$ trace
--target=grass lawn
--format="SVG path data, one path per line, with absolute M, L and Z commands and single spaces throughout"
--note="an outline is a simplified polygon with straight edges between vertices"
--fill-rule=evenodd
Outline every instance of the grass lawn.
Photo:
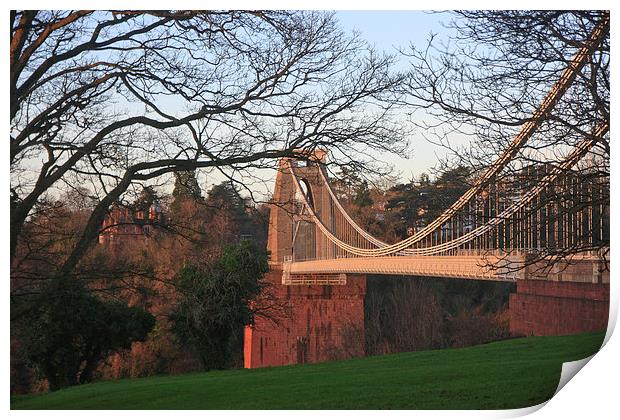
M 497 342 L 468 348 L 406 353 L 344 361 L 248 370 L 235 370 L 101 382 L 74 387 L 42 395 L 11 397 L 11 409 L 490 409 L 519 408 L 538 404 L 549 399 L 557 387 L 563 362 L 581 359 L 595 353 L 601 346 L 605 333 L 590 333 L 571 336 L 553 337 L 534 337 Z

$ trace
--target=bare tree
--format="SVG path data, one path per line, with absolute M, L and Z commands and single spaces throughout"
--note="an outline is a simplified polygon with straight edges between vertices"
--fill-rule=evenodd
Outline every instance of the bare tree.
M 156 182 L 172 172 L 208 168 L 225 171 L 240 171 L 273 166 L 277 157 L 305 157 L 316 148 L 334 149 L 345 164 L 367 150 L 399 151 L 402 137 L 392 121 L 391 91 L 402 79 L 389 70 L 393 57 L 377 55 L 361 41 L 342 32 L 331 14 L 310 12 L 190 11 L 12 11 L 10 46 L 11 125 L 10 140 L 11 190 L 11 263 L 24 256 L 18 250 L 28 220 L 45 199 L 71 187 L 86 187 L 95 203 L 89 218 L 61 260 L 55 262 L 57 276 L 73 272 L 97 235 L 108 208 L 128 192 L 146 182 Z
M 494 184 L 486 187 L 479 201 L 484 204 L 485 217 L 493 217 L 495 203 L 504 203 L 534 187 L 551 168 L 559 168 L 566 157 L 584 138 L 593 139 L 595 144 L 578 164 L 570 169 L 564 168 L 560 177 L 524 210 L 515 216 L 517 222 L 523 222 L 521 229 L 531 229 L 532 234 L 511 243 L 536 254 L 535 260 L 565 259 L 577 253 L 591 250 L 607 255 L 609 247 L 609 160 L 610 140 L 607 129 L 599 129 L 609 126 L 610 84 L 609 12 L 603 11 L 458 11 L 447 25 L 448 42 L 441 42 L 433 35 L 425 47 L 412 46 L 407 53 L 412 66 L 406 86 L 407 102 L 412 112 L 412 120 L 428 140 L 447 148 L 450 152 L 441 169 L 465 164 L 479 173 L 488 169 L 526 123 L 535 122 L 537 129 L 500 175 L 492 180 Z M 538 115 L 534 112 L 570 65 L 578 70 L 570 86 L 548 111 Z M 572 61 L 581 48 L 587 51 L 586 58 L 580 65 Z M 488 204 L 501 189 L 506 196 Z M 581 237 L 576 240 L 567 240 L 573 233 Z M 474 141 L 463 144 L 464 136 Z M 536 241 L 537 236 L 545 239 Z

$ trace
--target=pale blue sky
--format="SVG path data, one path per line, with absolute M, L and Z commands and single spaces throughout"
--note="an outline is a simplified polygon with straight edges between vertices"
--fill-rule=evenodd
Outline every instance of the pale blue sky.
M 371 43 L 377 49 L 396 54 L 398 48 L 407 50 L 411 44 L 419 48 L 424 48 L 428 42 L 430 33 L 434 33 L 437 40 L 445 39 L 449 31 L 441 25 L 447 22 L 453 17 L 448 13 L 417 11 L 338 11 L 336 15 L 342 26 L 347 31 L 359 31 L 361 37 Z M 402 180 L 408 180 L 413 176 L 417 177 L 423 172 L 428 172 L 438 161 L 437 155 L 443 155 L 446 150 L 427 142 L 418 131 L 410 137 L 411 153 L 408 157 L 385 156 L 382 158 L 394 164 L 396 169 L 401 172 Z M 404 57 L 400 59 L 399 68 L 407 69 L 408 65 L 407 59 Z
M 447 23 L 451 17 L 449 13 L 433 13 L 421 11 L 337 11 L 336 16 L 345 32 L 349 33 L 353 31 L 359 32 L 361 38 L 367 41 L 379 51 L 397 54 L 398 47 L 405 50 L 412 44 L 422 49 L 427 43 L 431 32 L 437 35 L 437 40 L 444 39 L 448 33 L 441 23 Z M 404 182 L 425 172 L 429 172 L 438 162 L 438 156 L 444 156 L 446 150 L 430 143 L 423 138 L 422 133 L 416 132 L 409 138 L 410 150 L 409 156 L 382 155 L 378 158 L 393 165 L 395 170 L 394 175 L 399 175 L 400 180 Z M 276 174 L 269 170 L 258 170 L 254 173 L 263 182 L 252 182 L 244 179 L 259 196 L 270 196 Z M 222 176 L 216 173 L 211 173 L 204 177 L 200 177 L 199 181 L 208 183 L 209 187 L 223 180 Z M 398 66 L 398 70 L 406 70 L 409 65 L 406 56 L 401 58 Z
M 446 30 L 442 27 L 440 22 L 447 22 L 451 17 L 446 13 L 432 13 L 420 11 L 337 11 L 336 16 L 345 32 L 359 31 L 361 38 L 367 41 L 378 50 L 397 54 L 397 48 L 407 49 L 411 43 L 422 48 L 427 43 L 430 32 L 437 33 L 442 37 L 446 35 Z M 445 151 L 427 142 L 420 133 L 414 133 L 409 139 L 411 152 L 409 156 L 381 155 L 379 159 L 393 164 L 402 181 L 417 177 L 423 172 L 428 172 L 438 161 L 436 154 L 443 154 Z M 254 175 L 265 182 L 254 182 L 243 178 L 244 182 L 251 184 L 251 188 L 261 197 L 270 196 L 275 178 L 275 172 L 270 170 L 258 170 Z M 208 174 L 200 174 L 199 178 L 202 188 L 206 190 L 225 179 L 225 177 L 214 171 Z M 407 58 L 402 58 L 398 66 L 402 71 L 408 68 Z M 123 102 L 122 106 L 130 106 Z M 168 187 L 163 189 L 170 189 L 172 184 Z
M 387 51 L 394 51 L 394 47 L 406 47 L 411 43 L 420 46 L 424 45 L 428 39 L 429 32 L 445 34 L 446 30 L 441 26 L 440 21 L 448 21 L 451 17 L 446 13 L 435 13 L 420 11 L 337 11 L 336 16 L 345 30 L 356 30 L 360 32 L 362 37 L 367 40 L 377 48 Z

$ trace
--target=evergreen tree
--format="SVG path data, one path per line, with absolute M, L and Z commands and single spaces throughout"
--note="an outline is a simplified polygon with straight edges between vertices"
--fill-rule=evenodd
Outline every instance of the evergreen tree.
M 242 235 L 246 235 L 252 230 L 250 217 L 246 211 L 247 204 L 245 199 L 241 196 L 238 190 L 232 182 L 226 181 L 213 187 L 209 192 L 206 199 L 206 203 L 209 210 L 209 223 L 213 230 L 216 240 L 223 244 L 230 244 L 238 241 Z
M 174 200 L 183 199 L 189 199 L 202 200 L 202 193 L 197 180 L 195 171 L 174 172 L 175 180 L 175 185 L 172 193 Z
M 373 201 L 370 195 L 370 190 L 369 190 L 367 181 L 363 180 L 357 188 L 356 191 L 356 195 L 352 203 L 359 207 L 368 207 L 373 205 Z
M 134 210 L 137 211 L 148 212 L 151 206 L 157 202 L 158 198 L 156 192 L 152 186 L 145 186 L 141 192 L 139 196 L 133 205 Z
M 267 251 L 258 249 L 252 242 L 243 241 L 236 245 L 225 248 L 219 260 L 208 266 L 189 265 L 184 268 L 177 275 L 176 282 L 179 299 L 175 309 L 170 317 L 174 332 L 182 344 L 193 350 L 200 359 L 205 370 L 226 368 L 242 348 L 242 344 L 238 342 L 237 338 L 245 326 L 253 323 L 254 313 L 250 304 L 259 294 L 262 286 L 260 281 L 268 269 Z
M 76 278 L 54 279 L 34 298 L 21 302 L 24 315 L 15 324 L 25 357 L 41 376 L 47 379 L 51 390 L 81 383 L 90 382 L 99 363 L 115 351 L 130 348 L 133 342 L 145 340 L 155 324 L 155 318 L 149 313 L 139 307 L 128 307 L 123 303 L 116 301 L 103 301 L 97 297 Z
M 228 181 L 223 182 L 214 186 L 209 192 L 206 200 L 208 205 L 220 209 L 226 209 L 238 213 L 242 213 L 245 211 L 246 203 L 233 183 Z
M 204 199 L 196 177 L 195 171 L 174 172 L 175 179 L 175 183 L 172 195 L 173 199 L 170 210 L 172 218 L 179 221 L 184 217 L 182 209 L 184 203 L 204 203 Z
M 425 226 L 453 204 L 469 187 L 469 170 L 461 165 L 456 168 L 444 171 L 435 180 L 431 181 L 429 176 L 424 173 L 420 175 L 419 181 L 395 186 L 390 190 L 394 193 L 385 208 L 398 214 L 399 226 L 396 230 L 400 237 L 404 237 Z

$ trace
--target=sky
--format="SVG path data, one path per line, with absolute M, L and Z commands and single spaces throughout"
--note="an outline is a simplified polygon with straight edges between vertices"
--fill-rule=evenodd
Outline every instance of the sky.
M 361 37 L 373 45 L 377 50 L 381 50 L 391 53 L 397 53 L 399 48 L 405 50 L 411 45 L 421 48 L 427 44 L 430 33 L 436 34 L 438 40 L 447 37 L 448 31 L 442 26 L 442 22 L 447 23 L 452 16 L 448 13 L 413 11 L 338 11 L 336 15 L 343 28 L 348 31 L 359 31 Z M 438 161 L 438 156 L 443 156 L 445 150 L 426 141 L 418 131 L 410 137 L 411 150 L 409 156 L 403 157 L 383 155 L 382 158 L 394 164 L 396 171 L 400 172 L 402 180 L 408 180 L 430 170 Z M 402 58 L 399 63 L 398 70 L 408 70 L 408 65 L 406 58 Z
M 408 59 L 399 53 L 399 49 L 405 51 L 412 45 L 421 48 L 425 47 L 432 32 L 438 40 L 447 39 L 449 32 L 442 24 L 448 23 L 453 16 L 449 13 L 405 10 L 395 10 L 391 11 L 377 10 L 345 11 L 335 11 L 336 17 L 346 34 L 357 32 L 360 38 L 366 41 L 378 51 L 393 54 L 400 58 L 394 70 L 408 71 L 409 67 Z M 429 173 L 446 153 L 446 149 L 432 144 L 424 139 L 424 133 L 415 131 L 406 138 L 409 147 L 408 153 L 403 155 L 385 154 L 377 155 L 378 160 L 391 164 L 394 170 L 392 176 L 403 182 L 419 177 L 424 172 Z M 268 200 L 272 194 L 275 177 L 275 170 L 255 170 L 250 177 L 239 179 L 242 184 L 249 187 L 259 201 Z M 226 176 L 216 171 L 198 173 L 198 180 L 204 193 L 213 186 L 227 180 Z M 173 184 L 170 178 L 166 184 L 159 187 L 162 193 L 171 193 Z M 33 168 L 36 174 L 40 165 L 38 156 Z M 163 98 L 159 105 L 164 107 L 167 99 Z M 168 111 L 174 114 L 175 102 Z M 406 123 L 406 117 L 403 110 L 402 120 Z M 63 186 L 60 190 L 52 192 L 61 194 Z M 124 103 L 118 106 L 132 106 Z M 238 178 L 243 175 L 233 174 Z
M 406 47 L 411 43 L 418 45 L 424 45 L 428 39 L 429 33 L 441 33 L 446 31 L 441 25 L 441 21 L 448 21 L 451 16 L 447 13 L 416 11 L 337 11 L 336 16 L 344 29 L 360 31 L 362 37 L 379 49 L 394 52 L 397 47 Z
M 406 10 L 373 10 L 353 11 L 336 11 L 336 15 L 345 31 L 359 31 L 362 38 L 374 45 L 377 49 L 395 53 L 397 47 L 406 48 L 410 43 L 420 46 L 425 44 L 430 32 L 437 33 L 440 39 L 448 36 L 441 23 L 450 20 L 450 13 L 435 13 Z M 439 9 L 447 9 L 459 7 L 476 8 L 485 8 L 498 7 L 495 2 L 484 2 L 478 1 L 465 3 L 436 0 L 432 2 L 418 3 L 409 1 L 391 0 L 368 2 L 361 0 L 319 0 L 295 2 L 284 2 L 276 0 L 257 0 L 250 3 L 236 0 L 213 0 L 208 7 L 217 8 L 246 9 L 252 8 L 285 9 L 293 8 L 302 9 L 360 9 L 385 8 L 400 9 L 424 6 Z M 409 141 L 411 148 L 409 155 L 400 157 L 382 155 L 381 159 L 391 162 L 403 181 L 419 176 L 423 172 L 429 172 L 446 151 L 425 141 L 421 133 L 417 132 L 410 136 Z M 62 0 L 58 3 L 54 3 L 54 7 L 62 9 L 91 6 L 102 7 L 97 3 L 89 0 L 75 1 Z M 518 3 L 514 2 L 502 3 L 501 8 L 528 8 L 541 7 L 540 3 L 525 0 Z M 201 177 L 203 188 L 207 189 L 225 178 L 210 173 L 207 177 Z M 131 6 L 165 8 L 170 6 L 170 2 L 133 2 Z M 174 6 L 186 9 L 204 7 L 202 2 L 181 1 Z M 25 8 L 50 8 L 49 2 L 26 0 Z M 561 3 L 557 2 L 545 4 L 543 8 L 571 8 L 571 1 Z M 105 7 L 116 8 L 127 7 L 125 2 L 111 0 Z M 595 0 L 587 6 L 593 8 L 609 8 L 608 2 L 599 2 Z M 271 187 L 270 182 L 260 188 L 267 193 Z M 401 66 L 406 69 L 407 63 L 403 59 Z M 572 7 L 576 7 L 581 3 L 572 3 Z M 267 178 L 276 178 L 274 173 Z
M 406 50 L 410 45 L 423 46 L 427 43 L 431 32 L 445 37 L 447 33 L 441 22 L 446 22 L 452 17 L 447 13 L 435 13 L 419 11 L 385 11 L 372 10 L 368 11 L 340 11 L 334 12 L 343 30 L 347 33 L 358 32 L 361 39 L 365 40 L 379 51 L 398 55 L 398 49 Z M 438 161 L 438 156 L 446 151 L 425 141 L 420 133 L 415 133 L 407 139 L 410 146 L 410 152 L 407 156 L 385 155 L 377 156 L 381 161 L 388 162 L 394 166 L 394 174 L 404 181 L 417 177 L 423 172 L 428 172 Z M 257 178 L 267 181 L 256 183 L 244 178 L 243 182 L 250 185 L 260 200 L 268 199 L 272 192 L 276 172 L 272 170 L 261 170 L 254 174 Z M 198 179 L 203 191 L 207 191 L 214 185 L 227 179 L 224 175 L 214 172 L 198 174 Z M 394 70 L 408 70 L 408 60 L 403 56 Z M 164 192 L 171 192 L 172 182 L 167 186 L 163 187 Z M 38 161 L 34 166 L 37 172 L 40 164 Z
M 451 18 L 450 13 L 431 12 L 402 10 L 398 11 L 365 10 L 363 11 L 336 11 L 335 15 L 344 31 L 348 33 L 358 32 L 360 37 L 370 43 L 378 51 L 383 51 L 393 54 L 398 54 L 398 49 L 407 50 L 411 44 L 420 48 L 426 45 L 431 33 L 436 34 L 436 40 L 446 39 L 448 35 L 447 29 L 442 26 L 442 22 L 447 23 Z M 438 162 L 440 157 L 445 155 L 446 150 L 425 140 L 420 132 L 415 132 L 407 139 L 410 145 L 409 154 L 405 156 L 399 156 L 392 154 L 380 154 L 379 159 L 394 166 L 394 176 L 398 176 L 399 180 L 403 182 L 419 177 L 424 172 L 429 173 Z M 270 195 L 275 179 L 275 171 L 260 171 L 259 179 L 270 179 L 265 183 L 252 184 L 252 188 L 265 198 Z M 223 176 L 213 173 L 198 178 L 202 185 L 208 184 L 207 188 L 225 179 Z M 394 70 L 408 70 L 407 58 L 402 56 Z

